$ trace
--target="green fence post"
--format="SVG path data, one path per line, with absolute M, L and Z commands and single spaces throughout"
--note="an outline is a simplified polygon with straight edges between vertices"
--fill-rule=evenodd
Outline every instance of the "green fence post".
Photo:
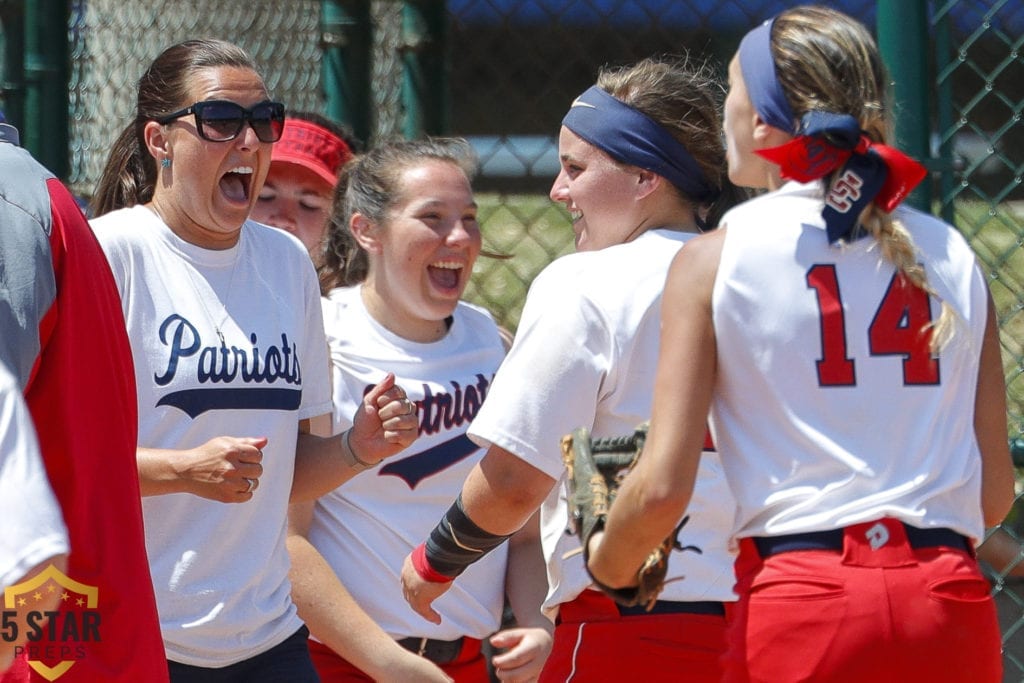
M 426 134 L 439 134 L 447 131 L 448 121 L 445 94 L 447 90 L 445 62 L 446 30 L 446 8 L 444 0 L 409 0 L 403 4 L 401 53 L 403 70 L 402 83 L 402 99 L 404 112 L 403 135 L 408 139 L 418 138 Z
M 24 69 L 26 86 L 25 115 L 22 131 L 22 145 L 53 173 L 65 180 L 69 173 L 68 147 L 68 89 L 69 73 L 68 50 L 68 25 L 70 10 L 66 0 L 38 0 L 29 4 L 25 16 L 25 50 Z
M 954 112 L 954 97 L 951 77 L 942 78 L 942 73 L 953 52 L 949 15 L 946 13 L 935 25 L 935 55 L 937 67 L 936 88 L 936 129 L 939 136 L 953 130 Z M 955 224 L 955 213 L 953 200 L 957 168 L 953 164 L 954 141 L 952 137 L 944 140 L 940 137 L 935 168 L 939 171 L 938 189 L 939 193 L 939 215 L 950 224 Z
M 893 96 L 897 113 L 896 132 L 900 147 L 916 159 L 926 163 L 930 157 L 929 148 L 930 126 L 928 112 L 928 96 L 931 84 L 928 66 L 930 49 L 927 37 L 928 33 L 927 0 L 877 0 L 877 33 L 880 50 L 895 84 Z M 926 180 L 912 193 L 909 202 L 919 209 L 930 212 L 932 194 L 930 183 Z
M 370 55 L 372 43 L 372 29 L 369 0 L 324 0 L 321 5 L 321 30 L 322 68 L 321 78 L 326 102 L 325 113 L 329 118 L 347 124 L 360 140 L 368 141 L 371 135 L 370 104 Z
M 23 79 L 24 61 L 24 2 L 0 2 L 0 40 L 2 40 L 3 70 L 0 74 L 0 105 L 9 123 L 19 128 L 23 128 L 24 116 L 24 83 Z

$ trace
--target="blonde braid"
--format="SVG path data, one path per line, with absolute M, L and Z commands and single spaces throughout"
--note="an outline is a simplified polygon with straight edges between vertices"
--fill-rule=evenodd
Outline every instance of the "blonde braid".
M 873 38 L 860 23 L 837 11 L 821 6 L 803 6 L 783 12 L 775 21 L 771 42 L 779 80 L 793 110 L 798 116 L 804 112 L 820 110 L 847 113 L 857 117 L 865 133 L 875 142 L 887 143 L 893 138 L 891 117 L 885 106 L 887 75 Z M 929 282 L 923 265 L 918 262 L 918 251 L 908 231 L 889 214 L 870 203 L 859 218 L 860 225 L 878 244 L 881 257 L 893 265 L 904 278 L 942 303 L 940 316 L 921 332 L 931 330 L 931 350 L 937 354 L 953 337 L 958 320 L 955 312 L 938 294 Z M 825 188 L 831 188 L 838 172 L 825 179 Z
M 941 306 L 939 318 L 930 322 L 932 352 L 937 355 L 952 339 L 960 320 L 953 308 L 939 296 L 928 280 L 924 267 L 917 259 L 917 250 L 911 237 L 901 223 L 872 203 L 862 214 L 860 221 L 865 230 L 876 240 L 882 257 L 891 264 L 911 283 L 939 301 Z

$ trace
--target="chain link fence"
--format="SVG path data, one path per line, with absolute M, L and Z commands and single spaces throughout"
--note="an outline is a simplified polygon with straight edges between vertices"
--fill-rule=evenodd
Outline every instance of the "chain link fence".
M 371 141 L 401 135 L 410 104 L 402 85 L 408 51 L 420 49 L 403 18 L 410 5 L 444 12 L 444 79 L 433 85 L 448 102 L 443 129 L 428 132 L 469 136 L 480 154 L 482 171 L 477 184 L 486 249 L 508 255 L 507 259 L 481 258 L 466 296 L 492 310 L 500 322 L 514 331 L 530 281 L 548 262 L 572 249 L 572 233 L 567 214 L 547 198 L 548 187 L 557 172 L 556 135 L 567 104 L 593 81 L 599 66 L 627 64 L 653 54 L 689 54 L 724 68 L 746 29 L 796 2 L 773 0 L 452 0 L 371 1 L 369 26 L 356 28 L 372 32 L 369 99 L 372 116 Z M 1009 436 L 1024 434 L 1024 229 L 1024 127 L 1024 66 L 1020 54 L 1024 37 L 1024 4 L 1017 0 L 931 0 L 928 4 L 931 54 L 921 55 L 935 75 L 929 89 L 934 210 L 956 224 L 971 241 L 989 275 L 999 317 L 1009 395 Z M 325 2 L 311 0 L 73 0 L 69 35 L 71 57 L 69 184 L 78 195 L 88 198 L 98 178 L 109 146 L 130 117 L 136 81 L 145 65 L 163 48 L 184 38 L 206 36 L 229 39 L 250 51 L 262 67 L 272 94 L 293 109 L 325 110 L 320 68 L 325 40 L 319 23 Z M 1000 549 L 984 555 L 999 608 L 1005 643 L 1006 682 L 1024 679 L 1024 519 L 1017 507 L 984 546 Z M 845 0 L 832 4 L 874 27 L 883 1 Z
M 1024 252 L 1020 249 L 1024 242 L 1024 126 L 1020 125 L 1024 98 L 1024 61 L 1020 60 L 1024 39 L 1024 4 L 1006 1 L 971 2 L 947 0 L 933 3 L 932 29 L 936 40 L 935 115 L 936 120 L 935 147 L 950 163 L 938 178 L 937 211 L 960 228 L 969 239 L 988 273 L 999 320 L 1008 393 L 1009 434 L 1019 439 L 1024 429 Z M 991 532 L 981 551 L 984 566 L 992 582 L 1003 634 L 1005 681 L 1024 681 L 1024 554 L 1021 541 L 1024 533 L 1020 482 L 1015 507 L 1002 526 Z M 1024 455 L 1024 448 L 1015 448 L 1015 458 Z
M 225 38 L 247 49 L 262 67 L 270 91 L 292 108 L 319 111 L 323 105 L 320 89 L 319 2 L 315 0 L 289 0 L 285 2 L 267 2 L 259 0 L 175 0 L 174 4 L 158 0 L 74 0 L 69 38 L 71 42 L 70 125 L 71 174 L 68 181 L 72 191 L 81 196 L 90 196 L 100 176 L 110 145 L 133 117 L 137 82 L 144 69 L 165 48 L 184 39 L 204 37 Z

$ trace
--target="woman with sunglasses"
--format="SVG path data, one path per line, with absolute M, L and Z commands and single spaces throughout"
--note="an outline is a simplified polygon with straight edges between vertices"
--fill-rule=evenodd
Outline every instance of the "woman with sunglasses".
M 306 646 L 307 633 L 290 598 L 289 559 L 285 544 L 288 501 L 314 498 L 410 443 L 416 434 L 415 409 L 390 375 L 366 394 L 348 431 L 328 439 L 308 434 L 308 421 L 332 411 L 325 338 L 316 276 L 303 244 L 287 233 L 247 220 L 270 164 L 271 144 L 282 135 L 284 106 L 271 101 L 250 56 L 230 42 L 197 39 L 172 46 L 160 54 L 139 80 L 136 117 L 116 141 L 96 195 L 94 228 L 117 280 L 133 353 L 139 404 L 138 462 L 148 549 L 171 681 L 316 681 Z
M 770 191 L 728 212 L 717 232 L 696 238 L 677 256 L 668 275 L 652 425 L 643 457 L 620 491 L 603 534 L 591 542 L 590 570 L 606 586 L 628 587 L 647 552 L 669 531 L 690 500 L 708 409 L 729 483 L 738 498 L 737 616 L 730 626 L 724 682 L 756 681 L 925 681 L 994 683 L 1001 680 L 1000 637 L 994 604 L 973 552 L 986 527 L 999 523 L 1012 505 L 1014 477 L 1006 440 L 1006 401 L 996 315 L 981 268 L 956 228 L 899 203 L 927 173 L 923 167 L 886 144 L 893 131 L 887 79 L 876 45 L 865 27 L 838 11 L 808 5 L 788 10 L 746 34 L 730 66 L 724 121 L 730 178 L 738 184 Z

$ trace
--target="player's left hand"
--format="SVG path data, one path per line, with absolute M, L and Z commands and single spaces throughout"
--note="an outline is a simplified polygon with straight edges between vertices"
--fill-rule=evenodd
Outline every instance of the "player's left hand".
M 366 394 L 354 417 L 350 445 L 361 461 L 378 462 L 401 451 L 412 443 L 418 435 L 418 413 L 416 404 L 409 400 L 404 389 L 395 384 L 395 375 L 390 373 Z
M 407 555 L 404 561 L 401 574 L 403 596 L 409 604 L 412 609 L 425 619 L 435 624 L 441 624 L 441 616 L 431 608 L 432 602 L 445 593 L 451 586 L 452 582 L 431 582 L 423 579 L 413 566 L 411 555 Z
M 493 657 L 492 662 L 498 680 L 513 683 L 530 683 L 538 680 L 541 671 L 552 648 L 553 641 L 551 633 L 541 627 L 513 628 L 501 631 L 490 638 L 491 646 L 508 651 Z

